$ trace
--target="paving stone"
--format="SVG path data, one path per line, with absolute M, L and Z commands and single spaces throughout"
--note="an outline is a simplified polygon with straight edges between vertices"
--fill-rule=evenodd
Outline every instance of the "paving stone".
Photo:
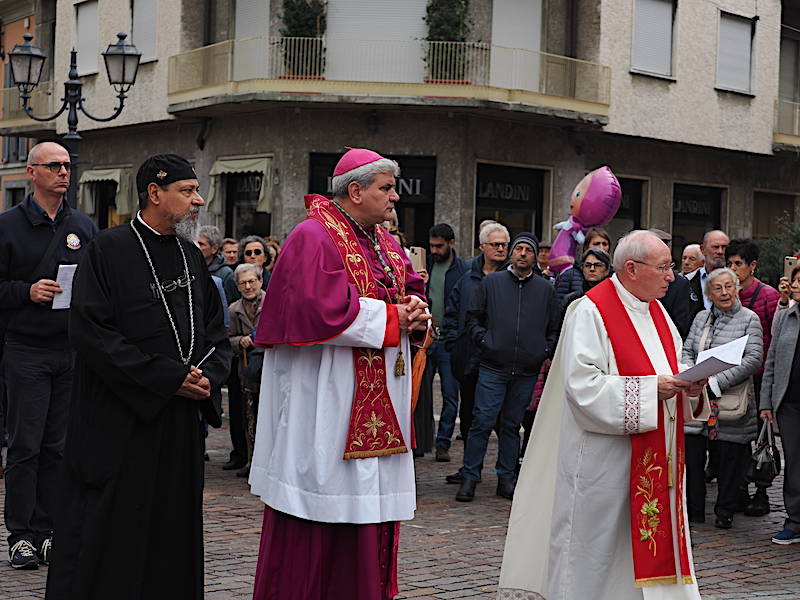
M 493 495 L 496 482 L 493 466 L 496 456 L 496 439 L 492 436 L 481 483 L 471 504 L 454 502 L 457 486 L 445 484 L 444 477 L 459 468 L 463 444 L 454 440 L 450 463 L 436 463 L 431 454 L 416 459 L 418 506 L 415 519 L 402 525 L 399 560 L 399 600 L 445 600 L 453 598 L 494 599 L 496 592 L 511 502 Z M 770 543 L 770 537 L 781 529 L 785 513 L 782 507 L 782 482 L 780 478 L 769 490 L 772 512 L 764 517 L 735 516 L 732 530 L 721 530 L 713 527 L 713 502 L 716 496 L 716 483 L 708 485 L 707 523 L 692 525 L 691 530 L 698 581 L 704 600 L 797 600 L 800 596 L 800 545 L 781 546 Z M 206 600 L 242 600 L 251 598 L 263 509 L 260 499 L 251 495 L 245 480 L 221 469 L 229 450 L 226 419 L 224 429 L 211 431 L 207 442 L 211 461 L 207 463 L 204 496 Z M 42 600 L 48 568 L 43 567 L 36 571 L 13 571 L 5 559 L 8 549 L 5 529 L 0 527 L 0 599 Z M 4 489 L 0 484 L 0 507 L 4 499 Z

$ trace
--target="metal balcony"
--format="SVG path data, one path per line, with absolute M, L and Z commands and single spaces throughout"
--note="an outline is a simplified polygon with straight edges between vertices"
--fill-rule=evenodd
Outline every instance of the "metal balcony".
M 224 102 L 226 96 L 260 93 L 327 94 L 390 99 L 403 103 L 403 98 L 428 98 L 447 103 L 447 99 L 490 101 L 577 111 L 606 116 L 610 99 L 610 68 L 599 64 L 546 53 L 475 42 L 384 41 L 347 39 L 278 37 L 232 40 L 193 50 L 169 57 L 169 101 L 175 113 L 199 100 L 215 98 L 215 102 Z
M 47 132 L 49 133 L 55 130 L 55 123 L 37 123 L 28 117 L 22 107 L 18 87 L 0 89 L 0 135 L 7 135 L 19 133 L 30 135 Z M 48 81 L 39 84 L 31 96 L 30 105 L 35 115 L 47 115 L 53 112 L 52 82 Z

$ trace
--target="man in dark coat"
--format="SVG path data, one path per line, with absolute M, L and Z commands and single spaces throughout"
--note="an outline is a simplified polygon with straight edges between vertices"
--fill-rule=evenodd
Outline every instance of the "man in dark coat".
M 430 251 L 427 262 L 428 280 L 426 284 L 426 293 L 433 320 L 432 322 L 436 338 L 428 350 L 428 356 L 420 396 L 420 404 L 424 400 L 428 402 L 430 414 L 426 421 L 432 422 L 433 387 L 434 374 L 438 371 L 440 379 L 443 400 L 435 442 L 436 462 L 450 462 L 449 450 L 459 404 L 459 388 L 451 367 L 451 357 L 441 338 L 441 330 L 444 320 L 445 309 L 450 295 L 455 284 L 468 269 L 468 262 L 457 256 L 455 248 L 455 234 L 450 224 L 440 223 L 433 226 L 429 231 L 429 243 Z M 430 440 L 421 436 L 426 428 L 416 428 L 418 448 L 423 440 Z M 419 424 L 415 418 L 415 428 Z
M 74 279 L 69 338 L 77 353 L 75 380 L 65 454 L 64 482 L 55 523 L 53 551 L 46 593 L 47 600 L 133 599 L 198 599 L 203 597 L 202 495 L 203 481 L 203 436 L 201 416 L 217 427 L 221 417 L 210 399 L 212 386 L 220 386 L 227 376 L 231 353 L 224 324 L 221 303 L 202 256 L 194 244 L 197 215 L 203 203 L 194 171 L 186 160 L 175 155 L 158 155 L 148 158 L 138 170 L 137 183 L 142 210 L 127 224 L 101 232 L 88 249 Z

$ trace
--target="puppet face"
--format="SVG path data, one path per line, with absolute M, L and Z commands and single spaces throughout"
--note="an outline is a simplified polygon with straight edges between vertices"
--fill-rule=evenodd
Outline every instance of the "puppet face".
M 617 179 L 608 167 L 602 167 L 587 174 L 575 188 L 570 205 L 570 212 L 576 221 L 584 227 L 600 226 L 605 225 L 611 220 L 618 210 L 621 199 L 621 190 Z
M 589 189 L 592 178 L 593 172 L 591 172 L 584 177 L 578 184 L 573 191 L 570 201 L 570 215 L 577 217 L 580 213 L 581 207 Z

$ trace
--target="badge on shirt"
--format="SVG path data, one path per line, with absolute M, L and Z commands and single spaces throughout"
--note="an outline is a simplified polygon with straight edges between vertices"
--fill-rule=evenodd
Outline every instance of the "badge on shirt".
M 74 250 L 78 250 L 81 246 L 81 242 L 79 236 L 73 233 L 69 233 L 66 238 L 66 244 L 69 249 Z

